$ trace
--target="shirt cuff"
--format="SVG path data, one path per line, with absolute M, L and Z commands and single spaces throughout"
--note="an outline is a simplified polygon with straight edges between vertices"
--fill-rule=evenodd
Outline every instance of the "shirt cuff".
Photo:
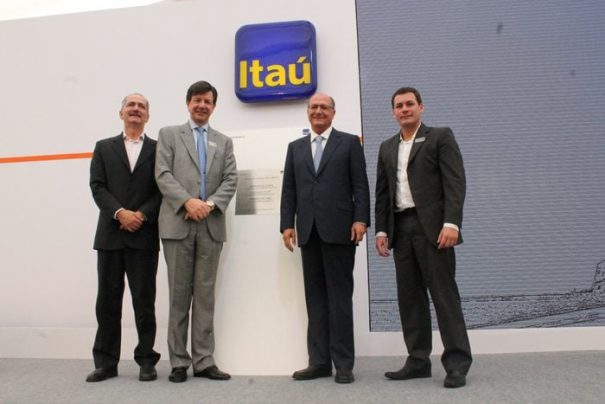
M 122 207 L 115 211 L 114 216 L 113 214 L 113 219 L 115 220 L 119 220 L 117 215 L 118 215 L 119 212 L 125 209 Z
M 450 223 L 444 223 L 443 227 L 451 228 L 454 229 L 459 232 L 459 227 L 457 225 Z
M 375 237 L 377 238 L 378 237 L 387 237 L 387 233 L 385 232 L 380 232 L 376 233 Z

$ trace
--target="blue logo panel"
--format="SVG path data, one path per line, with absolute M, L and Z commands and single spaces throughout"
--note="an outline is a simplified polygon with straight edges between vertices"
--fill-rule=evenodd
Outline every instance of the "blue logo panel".
M 314 26 L 308 21 L 285 22 L 247 25 L 242 27 L 237 31 L 235 39 L 235 91 L 238 98 L 245 102 L 257 102 L 305 98 L 311 96 L 316 90 L 317 86 L 316 63 L 316 38 Z

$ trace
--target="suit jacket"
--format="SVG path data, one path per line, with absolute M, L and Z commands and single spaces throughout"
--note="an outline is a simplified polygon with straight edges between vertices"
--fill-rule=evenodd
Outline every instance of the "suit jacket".
M 182 125 L 166 127 L 160 130 L 158 138 L 156 173 L 156 180 L 163 197 L 159 218 L 160 238 L 183 240 L 188 235 L 190 222 L 184 219 L 185 213 L 184 203 L 191 198 L 199 198 L 201 186 L 201 179 L 198 156 L 191 127 L 188 122 Z M 207 200 L 213 201 L 216 207 L 206 220 L 212 237 L 217 241 L 226 241 L 226 234 L 225 211 L 236 190 L 237 180 L 237 170 L 232 141 L 229 137 L 209 127 L 207 136 L 206 189 Z
M 465 196 L 466 184 L 462 157 L 458 145 L 450 128 L 432 128 L 421 124 L 414 141 L 409 157 L 407 170 L 409 185 L 419 219 L 428 239 L 435 245 L 444 223 L 452 223 L 462 228 L 463 205 Z M 381 143 L 378 157 L 375 212 L 376 232 L 386 232 L 389 239 L 389 249 L 392 245 L 394 233 L 394 220 L 397 174 L 398 149 L 400 142 L 400 133 Z M 461 235 L 458 243 L 462 242 Z
M 131 171 L 122 134 L 117 136 L 99 141 L 96 144 L 90 166 L 90 185 L 94 200 L 100 210 L 97 228 L 93 247 L 98 250 L 115 250 L 127 247 L 136 249 L 153 250 L 159 250 L 158 229 L 157 219 L 161 200 L 161 196 L 154 180 L 154 172 L 156 145 L 156 141 L 145 136 L 140 154 L 132 172 Z M 140 210 L 146 217 L 146 221 L 138 231 L 133 233 L 120 229 L 120 222 L 113 218 L 116 211 L 121 208 L 135 211 Z
M 314 223 L 321 239 L 325 242 L 339 244 L 351 244 L 351 227 L 354 222 L 363 222 L 370 226 L 370 212 L 369 191 L 364 154 L 358 137 L 333 129 L 325 146 L 317 173 L 315 172 L 309 135 L 289 143 L 285 164 L 282 190 L 280 231 L 296 227 L 298 243 L 301 247 L 307 243 Z

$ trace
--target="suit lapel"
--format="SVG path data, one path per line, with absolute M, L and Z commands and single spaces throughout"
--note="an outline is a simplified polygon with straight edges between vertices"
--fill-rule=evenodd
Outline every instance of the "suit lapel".
M 137 160 L 134 169 L 131 171 L 135 172 L 140 165 L 149 158 L 153 156 L 154 152 L 154 150 L 152 146 L 152 141 L 146 136 L 145 136 L 141 150 L 141 151 Z
M 120 161 L 125 165 L 129 173 L 131 170 L 130 165 L 124 143 L 123 133 L 113 138 L 112 145 L 113 148 Z
M 408 166 L 412 162 L 417 153 L 424 144 L 425 144 L 428 133 L 428 128 L 424 125 L 422 123 L 415 137 L 414 142 L 411 149 L 410 154 L 408 161 Z
M 386 167 L 391 170 L 391 178 L 395 178 L 397 174 L 397 169 L 399 152 L 400 140 L 401 137 L 399 133 L 396 136 L 392 137 L 388 145 L 387 150 L 386 163 Z
M 338 132 L 336 130 L 332 129 L 329 137 L 322 154 L 320 164 L 317 173 L 318 175 L 322 172 L 333 153 L 337 149 L 338 145 L 342 140 L 342 135 Z
M 304 160 L 307 166 L 307 167 L 312 174 L 313 175 L 315 175 L 315 171 L 314 166 L 312 153 L 311 148 L 311 144 L 310 140 L 311 136 L 310 134 L 306 136 L 305 136 L 299 144 L 302 149 L 303 157 L 304 155 Z
M 206 173 L 210 172 L 211 167 L 217 147 L 216 137 L 216 133 L 213 129 L 209 127 L 207 135 L 206 161 Z
M 193 133 L 188 122 L 181 127 L 181 131 L 179 135 L 183 143 L 191 158 L 194 162 L 199 171 L 199 159 L 193 136 Z

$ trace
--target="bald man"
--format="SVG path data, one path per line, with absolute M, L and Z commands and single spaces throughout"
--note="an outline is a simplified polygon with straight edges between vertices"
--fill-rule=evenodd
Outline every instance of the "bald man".
M 356 246 L 362 241 L 370 222 L 369 190 L 364 155 L 359 137 L 336 130 L 331 125 L 336 112 L 334 99 L 326 94 L 317 93 L 308 101 L 307 112 L 311 128 L 310 134 L 289 144 L 285 163 L 281 203 L 281 220 L 280 229 L 285 247 L 292 252 L 297 243 L 301 250 L 308 321 L 307 343 L 309 358 L 308 367 L 293 373 L 294 380 L 307 380 L 332 376 L 332 363 L 336 369 L 335 383 L 352 383 L 354 379 L 353 371 L 354 361 L 353 310 L 352 304 L 354 259 Z
M 95 370 L 87 376 L 87 382 L 99 382 L 117 376 L 120 356 L 122 304 L 125 286 L 124 277 L 127 276 L 132 299 L 139 342 L 134 351 L 134 359 L 140 367 L 139 381 L 151 381 L 157 378 L 155 366 L 161 355 L 153 350 L 156 334 L 155 302 L 156 296 L 156 278 L 159 248 L 158 227 L 158 216 L 161 200 L 161 196 L 154 178 L 156 141 L 145 135 L 144 129 L 149 117 L 149 103 L 143 95 L 134 92 L 123 99 L 119 115 L 124 124 L 122 134 L 97 142 L 90 165 L 90 185 L 93 197 L 100 210 L 94 245 L 98 255 L 98 292 L 96 304 L 98 327 L 93 349 Z

